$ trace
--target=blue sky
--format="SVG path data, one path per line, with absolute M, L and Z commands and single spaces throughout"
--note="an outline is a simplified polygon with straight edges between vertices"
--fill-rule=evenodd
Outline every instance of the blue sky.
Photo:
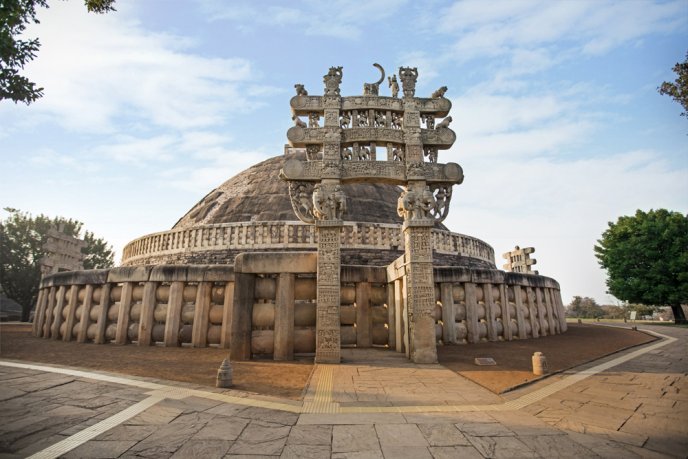
M 363 83 L 378 79 L 373 63 L 378 61 L 391 75 L 401 66 L 419 67 L 417 95 L 428 95 L 442 85 L 448 85 L 457 140 L 452 149 L 440 154 L 440 162 L 456 161 L 465 169 L 465 183 L 455 189 L 447 225 L 454 231 L 479 237 L 494 246 L 501 267 L 501 254 L 516 245 L 535 246 L 539 272 L 559 280 L 565 304 L 575 295 L 592 296 L 600 302 L 612 302 L 591 249 L 609 222 L 640 209 L 663 208 L 688 213 L 688 122 L 677 103 L 655 91 L 660 82 L 674 79 L 673 64 L 684 59 L 688 46 L 688 1 L 470 1 L 272 2 L 204 0 L 190 1 L 116 1 L 117 12 L 102 16 L 87 15 L 81 1 L 51 2 L 51 9 L 40 11 L 41 24 L 30 28 L 27 35 L 41 37 L 42 50 L 25 72 L 45 89 L 45 97 L 31 106 L 0 102 L 0 206 L 75 218 L 112 243 L 119 254 L 127 242 L 142 235 L 170 228 L 191 206 L 220 183 L 260 160 L 282 153 L 291 122 L 289 105 L 294 83 L 303 83 L 311 94 L 322 94 L 322 77 L 331 65 L 344 66 L 342 95 L 361 94 Z

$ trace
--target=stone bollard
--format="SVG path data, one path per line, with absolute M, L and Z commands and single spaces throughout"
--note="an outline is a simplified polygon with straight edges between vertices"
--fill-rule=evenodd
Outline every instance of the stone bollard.
M 230 362 L 228 358 L 225 358 L 220 366 L 218 370 L 216 382 L 216 387 L 221 388 L 228 388 L 232 386 L 232 367 Z
M 532 357 L 533 374 L 538 375 L 543 375 L 549 373 L 548 363 L 545 356 L 540 352 L 535 352 Z

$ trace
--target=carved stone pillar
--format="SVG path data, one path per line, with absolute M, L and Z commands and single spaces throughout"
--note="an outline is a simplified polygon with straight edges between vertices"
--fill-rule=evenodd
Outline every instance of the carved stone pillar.
M 408 303 L 409 354 L 414 363 L 437 363 L 437 358 L 435 331 L 435 321 L 433 315 L 435 303 L 432 257 L 431 230 L 433 225 L 432 221 L 422 220 L 417 221 L 409 220 L 404 223 L 403 229 L 405 240 L 405 254 L 407 266 L 407 280 L 406 284 Z
M 315 222 L 318 232 L 317 288 L 317 315 L 316 338 L 316 350 L 315 363 L 340 363 L 340 357 L 340 235 L 342 224 L 341 220 L 320 220 Z

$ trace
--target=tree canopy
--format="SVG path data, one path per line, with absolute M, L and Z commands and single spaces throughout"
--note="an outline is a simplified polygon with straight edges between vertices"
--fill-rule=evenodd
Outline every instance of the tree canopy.
M 680 304 L 688 303 L 688 217 L 679 213 L 660 209 L 647 212 L 638 210 L 634 216 L 621 216 L 616 223 L 609 222 L 608 227 L 594 248 L 598 262 L 608 273 L 607 286 L 609 292 L 621 300 L 648 305 L 671 306 L 676 323 L 685 323 L 686 319 Z
M 37 9 L 42 7 L 48 8 L 48 0 L 1 0 L 0 5 L 0 100 L 8 99 L 16 102 L 23 102 L 29 104 L 43 96 L 43 88 L 39 87 L 25 76 L 20 74 L 27 63 L 34 59 L 40 47 L 40 43 L 37 38 L 19 39 L 30 23 L 38 24 Z M 104 13 L 114 10 L 113 4 L 115 0 L 85 0 L 85 4 L 89 12 Z
M 47 232 L 53 227 L 64 225 L 63 233 L 78 238 L 84 224 L 76 220 L 59 217 L 51 218 L 41 214 L 35 217 L 15 209 L 5 208 L 11 214 L 4 220 L 0 221 L 0 287 L 5 294 L 22 305 L 22 319 L 27 320 L 31 309 L 35 303 L 41 277 L 40 260 L 44 256 L 43 245 L 47 239 Z M 102 238 L 98 238 L 91 232 L 85 230 L 83 237 L 87 245 L 81 250 L 85 256 L 83 263 L 85 269 L 107 268 L 114 266 L 114 254 L 112 248 Z
M 675 82 L 663 82 L 661 86 L 658 89 L 659 93 L 663 95 L 670 95 L 676 102 L 680 103 L 684 110 L 680 115 L 685 116 L 688 114 L 688 52 L 686 58 L 683 62 L 676 63 L 673 69 L 677 76 Z
M 570 304 L 566 307 L 567 313 L 570 316 L 580 318 L 599 318 L 604 316 L 604 310 L 596 302 L 593 298 L 577 296 L 574 297 Z

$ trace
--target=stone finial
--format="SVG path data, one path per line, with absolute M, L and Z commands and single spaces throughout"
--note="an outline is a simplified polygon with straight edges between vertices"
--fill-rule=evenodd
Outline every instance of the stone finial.
M 410 98 L 415 96 L 415 87 L 418 75 L 417 67 L 399 67 L 399 77 L 402 83 L 403 91 L 405 98 Z
M 364 88 L 363 95 L 375 96 L 379 96 L 379 88 L 380 84 L 384 81 L 385 76 L 385 72 L 383 67 L 379 63 L 374 63 L 373 66 L 375 66 L 381 73 L 380 79 L 374 83 L 364 83 Z
M 296 95 L 299 96 L 308 96 L 308 93 L 303 84 L 295 84 L 294 86 L 296 90 Z
M 306 123 L 299 118 L 299 117 L 295 115 L 291 117 L 297 127 L 306 128 L 308 127 Z
M 449 128 L 450 123 L 454 120 L 452 118 L 451 116 L 447 116 L 443 121 L 436 125 L 435 129 L 438 130 L 444 128 Z
M 232 374 L 233 370 L 229 358 L 225 358 L 218 369 L 216 381 L 216 387 L 221 388 L 228 388 L 232 386 Z
M 388 77 L 388 84 L 391 89 L 392 96 L 393 98 L 397 98 L 398 97 L 399 87 L 396 75 L 393 74 L 391 77 Z
M 328 73 L 323 77 L 323 81 L 325 85 L 324 94 L 326 96 L 340 96 L 340 89 L 339 87 L 342 81 L 343 72 L 342 70 L 342 66 L 337 67 L 330 67 Z
M 439 89 L 432 93 L 431 98 L 435 99 L 436 98 L 444 98 L 444 95 L 448 89 L 447 86 L 443 86 L 439 88 Z

